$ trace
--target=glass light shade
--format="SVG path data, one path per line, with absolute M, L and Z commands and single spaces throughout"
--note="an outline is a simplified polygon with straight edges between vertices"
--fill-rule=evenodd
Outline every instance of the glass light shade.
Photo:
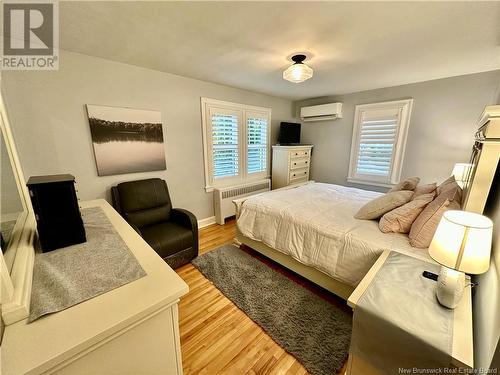
M 490 219 L 482 215 L 470 212 L 455 210 L 450 210 L 445 212 L 441 220 L 435 233 L 429 248 L 429 253 L 434 260 L 447 267 L 459 271 L 471 274 L 481 274 L 488 270 L 490 262 L 490 255 L 492 240 L 492 232 L 493 224 Z
M 283 73 L 283 77 L 284 79 L 294 83 L 299 83 L 311 78 L 313 75 L 313 69 L 303 63 L 295 63 L 286 69 Z
M 452 174 L 460 187 L 463 188 L 469 171 L 472 166 L 472 164 L 466 163 L 456 163 L 454 167 L 452 173 Z

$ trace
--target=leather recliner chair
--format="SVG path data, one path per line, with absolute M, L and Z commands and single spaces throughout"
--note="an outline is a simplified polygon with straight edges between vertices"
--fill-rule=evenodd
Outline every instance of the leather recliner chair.
M 174 269 L 187 263 L 198 255 L 198 227 L 196 217 L 190 212 L 186 210 L 172 207 L 167 185 L 164 180 L 157 178 L 120 183 L 111 188 L 113 206 L 125 219 L 164 260 Z

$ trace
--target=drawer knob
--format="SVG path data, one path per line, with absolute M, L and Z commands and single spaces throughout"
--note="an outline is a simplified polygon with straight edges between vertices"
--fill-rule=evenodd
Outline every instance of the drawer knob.
M 297 163 L 294 163 L 295 166 Z
M 307 172 L 304 172 L 304 174 L 307 174 Z
M 309 163 L 307 162 L 309 161 L 305 161 L 305 164 Z
M 297 174 L 293 174 L 294 178 L 296 175 Z

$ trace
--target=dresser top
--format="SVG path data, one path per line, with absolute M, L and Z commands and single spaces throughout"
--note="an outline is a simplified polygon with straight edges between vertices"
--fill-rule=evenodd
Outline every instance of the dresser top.
M 83 208 L 100 207 L 107 216 L 147 274 L 146 276 L 60 312 L 43 317 L 29 324 L 25 320 L 6 326 L 2 343 L 2 371 L 6 374 L 42 373 L 78 354 L 83 352 L 161 309 L 177 302 L 180 297 L 188 292 L 188 286 L 154 251 L 104 199 L 80 203 Z
M 69 182 L 73 182 L 75 181 L 75 177 L 73 175 L 69 174 L 58 174 L 56 175 L 31 176 L 28 181 L 27 184 L 28 186 L 33 185 L 50 183 Z
M 469 286 L 464 289 L 464 294 L 458 305 L 453 312 L 453 317 L 452 321 L 453 327 L 452 331 L 450 360 L 452 365 L 458 367 L 473 368 L 473 337 L 472 306 L 471 287 Z M 390 255 L 391 251 L 385 250 L 380 256 L 349 297 L 347 302 L 350 307 L 356 309 L 362 298 L 369 288 L 371 284 L 377 282 L 377 273 L 381 271 Z M 401 278 L 408 277 L 408 282 L 404 283 L 395 281 L 393 285 L 389 286 L 385 285 L 395 291 L 397 289 L 403 290 L 408 288 L 408 285 L 415 289 L 424 283 L 431 284 L 432 282 L 421 277 L 412 279 L 409 272 L 399 274 Z M 426 313 L 425 318 L 433 318 L 432 311 L 427 310 L 420 310 L 416 307 L 415 314 L 420 313 L 419 315 L 412 316 L 408 315 L 408 322 L 412 323 L 422 317 L 422 311 Z M 400 254 L 408 265 L 417 267 L 422 261 L 412 257 Z M 424 331 L 419 332 L 423 337 L 416 337 L 415 340 L 425 340 L 428 336 Z M 391 327 L 398 327 L 394 321 L 390 323 Z M 395 303 L 400 304 L 402 300 L 398 299 Z M 409 324 L 401 329 L 408 329 Z M 437 298 L 434 303 L 438 305 Z M 392 318 L 398 314 L 391 315 Z M 429 263 L 430 268 L 433 263 Z M 398 278 L 393 275 L 395 280 Z
M 313 145 L 299 144 L 301 145 L 273 145 L 272 148 L 275 149 L 309 149 L 313 148 Z

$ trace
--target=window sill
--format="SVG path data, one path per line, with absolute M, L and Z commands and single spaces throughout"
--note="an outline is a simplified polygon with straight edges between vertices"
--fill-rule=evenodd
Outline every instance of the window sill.
M 395 185 L 391 183 L 380 182 L 365 180 L 353 178 L 349 178 L 348 176 L 347 181 L 348 182 L 357 184 L 368 185 L 372 186 L 383 187 L 391 188 Z

